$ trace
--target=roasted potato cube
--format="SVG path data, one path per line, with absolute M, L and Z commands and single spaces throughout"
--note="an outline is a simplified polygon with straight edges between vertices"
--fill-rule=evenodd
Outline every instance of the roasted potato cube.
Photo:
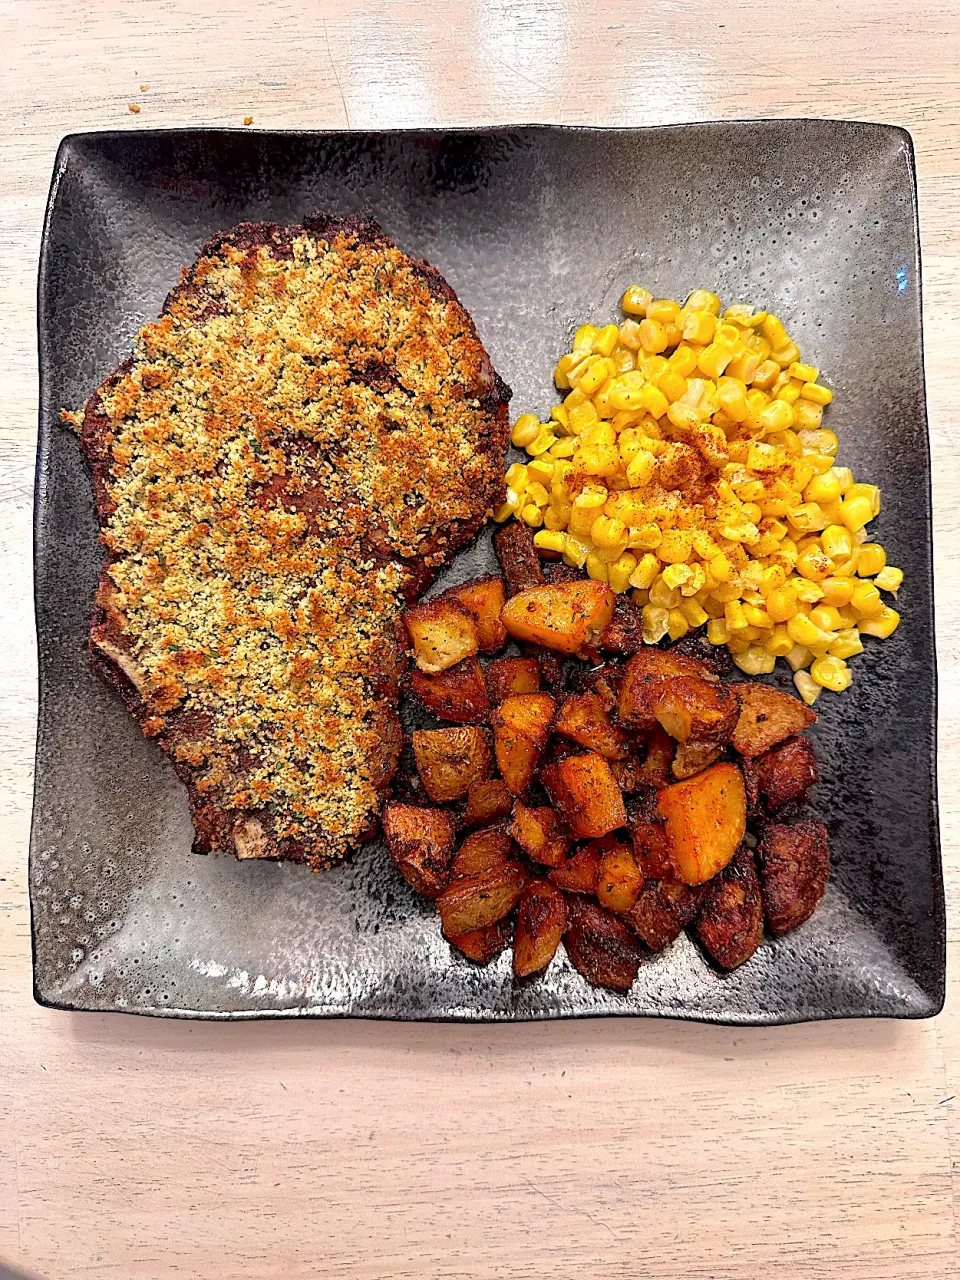
M 589 753 L 552 764 L 542 772 L 542 782 L 568 831 L 576 839 L 598 837 L 627 824 L 627 818 L 622 793 L 611 771 L 609 762 L 595 753 Z
M 621 594 L 616 596 L 611 619 L 599 638 L 598 647 L 602 650 L 630 655 L 638 652 L 644 647 L 642 611 L 627 595 Z
M 705 742 L 690 740 L 677 744 L 671 768 L 674 779 L 681 780 L 694 776 L 716 762 L 723 750 L 722 745 L 712 742 Z
M 722 968 L 731 970 L 741 965 L 754 954 L 763 938 L 763 911 L 761 889 L 752 853 L 746 847 L 742 847 L 717 877 L 706 886 L 695 928 L 698 939 L 711 958 Z
M 643 886 L 644 879 L 630 848 L 623 844 L 619 844 L 603 855 L 598 876 L 596 894 L 601 905 L 614 912 L 622 914 L 632 909 Z
M 618 785 L 624 794 L 634 793 L 646 786 L 641 772 L 642 768 L 639 761 L 629 755 L 626 759 L 611 761 L 611 770 Z
M 677 746 L 676 742 L 658 725 L 650 731 L 647 738 L 646 753 L 643 764 L 640 769 L 640 779 L 642 784 L 660 791 L 672 783 L 672 765 Z
M 640 950 L 635 934 L 617 917 L 594 902 L 584 898 L 573 898 L 568 901 L 568 923 L 563 935 L 564 944 L 572 963 L 590 983 L 624 993 L 629 990 L 636 978 L 640 961 Z
M 391 802 L 386 805 L 382 820 L 383 832 L 391 858 L 404 878 L 416 891 L 429 898 L 435 898 L 447 884 L 451 859 L 453 855 L 455 834 L 452 816 L 445 811 L 418 807 L 397 802 Z
M 611 723 L 600 697 L 592 692 L 568 695 L 560 705 L 553 730 L 610 760 L 622 759 L 626 754 L 626 742 L 624 734 Z
M 523 524 L 511 519 L 497 531 L 493 539 L 494 548 L 506 580 L 508 593 L 512 596 L 528 588 L 542 585 L 545 580 L 539 557 L 533 543 L 533 531 Z
M 665 823 L 667 835 L 681 880 L 688 884 L 699 884 L 714 877 L 733 857 L 745 833 L 746 801 L 743 779 L 739 769 L 734 764 L 718 763 L 692 778 L 669 786 L 659 793 L 658 806 Z
M 651 879 L 646 881 L 633 909 L 628 914 L 627 919 L 646 945 L 653 951 L 660 951 L 673 942 L 695 917 L 704 891 L 702 887 L 694 889 L 678 881 L 667 879 Z
M 520 866 L 511 863 L 476 876 L 454 879 L 436 900 L 444 934 L 449 939 L 490 925 L 508 915 L 519 899 L 526 881 L 526 874 Z
M 636 820 L 630 824 L 635 859 L 645 879 L 676 879 L 678 871 L 664 824 L 658 821 Z
M 434 600 L 420 603 L 407 610 L 402 616 L 413 647 L 415 664 L 421 671 L 432 674 L 444 671 L 478 652 L 479 640 L 476 623 L 472 615 L 456 600 L 441 597 Z
M 730 686 L 739 696 L 741 708 L 731 743 L 739 753 L 747 757 L 759 756 L 782 740 L 800 733 L 816 721 L 816 714 L 796 697 L 763 684 L 743 682 Z
M 562 653 L 577 654 L 591 647 L 611 616 L 614 598 L 613 592 L 603 583 L 587 579 L 572 583 L 531 587 L 512 597 L 507 603 L 501 616 L 508 631 L 514 638 L 540 645 Z
M 691 738 L 704 742 L 710 741 L 723 743 L 729 740 L 737 724 L 739 713 L 739 701 L 729 686 L 697 676 L 675 676 L 666 678 L 654 700 L 654 713 L 662 728 L 672 737 L 683 744 Z
M 490 699 L 493 704 L 497 704 L 510 695 L 534 693 L 539 692 L 541 687 L 541 672 L 539 664 L 535 658 L 501 658 L 490 663 L 485 670 Z
M 502 649 L 507 642 L 507 632 L 499 617 L 506 601 L 505 581 L 499 576 L 488 576 L 463 583 L 444 592 L 442 598 L 451 598 L 463 605 L 475 620 L 478 636 L 480 652 L 485 655 L 491 655 Z
M 576 852 L 567 862 L 548 873 L 548 878 L 560 888 L 569 893 L 594 894 L 596 890 L 603 853 L 593 846 L 597 842 L 592 842 Z
M 531 808 L 519 801 L 514 805 L 511 832 L 514 840 L 532 860 L 546 866 L 557 867 L 566 861 L 570 845 L 569 838 L 561 831 L 558 817 L 552 809 L 546 806 Z
M 761 802 L 768 813 L 774 814 L 789 803 L 806 801 L 809 790 L 820 780 L 813 746 L 806 737 L 789 738 L 753 760 L 745 760 L 743 769 L 748 798 L 755 807 Z
M 556 701 L 549 695 L 543 694 L 508 695 L 495 710 L 492 716 L 497 764 L 512 794 L 521 800 L 527 794 L 541 755 L 549 739 L 551 727 L 556 711 Z
M 498 822 L 510 816 L 513 803 L 513 799 L 503 779 L 486 779 L 472 783 L 467 794 L 466 805 L 462 820 L 464 826 L 483 826 Z
M 796 928 L 811 916 L 824 894 L 829 874 L 829 848 L 827 830 L 821 822 L 808 821 L 790 825 L 773 825 L 765 827 L 759 850 L 763 902 L 767 921 L 772 932 L 783 933 Z
M 448 937 L 448 941 L 469 959 L 480 965 L 487 965 L 498 955 L 510 946 L 513 936 L 513 923 L 508 919 L 501 919 L 493 924 L 462 934 Z
M 711 678 L 712 672 L 706 664 L 694 658 L 672 651 L 648 647 L 633 655 L 626 664 L 619 691 L 619 718 L 621 723 L 649 729 L 657 725 L 656 707 L 665 682 L 668 678 L 685 676 L 690 677 Z
M 618 705 L 619 691 L 624 669 L 618 665 L 605 664 L 589 668 L 579 668 L 574 674 L 571 684 L 576 693 L 592 693 L 599 697 L 605 711 L 609 715 L 616 711 Z
M 568 914 L 567 903 L 563 893 L 547 879 L 535 878 L 528 881 L 520 900 L 517 913 L 513 955 L 513 971 L 517 978 L 525 978 L 545 970 L 556 953 L 566 926 Z
M 431 800 L 438 803 L 459 799 L 466 795 L 474 782 L 492 777 L 494 766 L 491 731 L 484 727 L 463 727 L 413 731 L 413 749 L 418 771 Z
M 481 723 L 487 720 L 491 708 L 483 671 L 476 657 L 470 657 L 446 670 L 433 674 L 414 669 L 410 675 L 410 689 L 426 709 L 443 719 L 462 724 Z
M 510 832 L 504 827 L 487 827 L 472 833 L 465 838 L 453 859 L 449 869 L 449 880 L 481 875 L 505 865 L 509 861 L 513 846 Z

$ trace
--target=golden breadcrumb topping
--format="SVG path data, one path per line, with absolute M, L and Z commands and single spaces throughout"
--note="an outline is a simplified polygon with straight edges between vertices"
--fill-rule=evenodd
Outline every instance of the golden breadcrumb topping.
M 408 257 L 387 242 L 343 232 L 327 242 L 305 232 L 291 239 L 289 255 L 227 243 L 197 262 L 161 318 L 140 331 L 129 373 L 102 389 L 101 409 L 110 421 L 109 514 L 103 524 L 115 597 L 150 711 L 147 732 L 161 732 L 168 713 L 194 713 L 204 732 L 172 738 L 172 752 L 192 768 L 195 787 L 229 809 L 270 812 L 274 839 L 302 841 L 319 862 L 342 855 L 369 826 L 378 804 L 376 761 L 382 746 L 383 713 L 392 698 L 375 687 L 410 571 L 401 558 L 423 556 L 431 566 L 444 562 L 452 522 L 478 520 L 478 496 L 494 493 L 502 454 L 480 447 L 491 431 L 490 411 L 480 404 L 491 378 L 470 320 L 456 301 L 438 295 Z

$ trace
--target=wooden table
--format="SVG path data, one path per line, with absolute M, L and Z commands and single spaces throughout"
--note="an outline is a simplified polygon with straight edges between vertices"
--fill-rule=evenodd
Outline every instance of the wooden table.
M 345 1023 L 216 1025 L 57 1014 L 32 1002 L 26 868 L 35 710 L 30 528 L 37 393 L 34 318 L 35 274 L 44 202 L 57 140 L 71 130 L 197 124 L 316 128 L 543 121 L 634 125 L 760 115 L 829 115 L 901 122 L 917 141 L 924 259 L 928 389 L 936 491 L 944 851 L 951 896 L 958 890 L 957 708 L 960 409 L 957 209 L 960 205 L 960 25 L 955 1 L 799 0 L 790 5 L 674 0 L 415 0 L 253 4 L 250 0 L 8 0 L 0 9 L 0 353 L 0 517 L 3 649 L 0 678 L 0 1258 L 44 1277 L 350 1277 L 643 1278 L 647 1280 L 938 1280 L 958 1274 L 960 1015 L 955 997 L 939 1019 L 921 1024 L 840 1024 L 751 1031 L 622 1021 L 517 1027 L 463 1027 Z M 952 974 L 957 972 L 957 925 L 951 916 Z

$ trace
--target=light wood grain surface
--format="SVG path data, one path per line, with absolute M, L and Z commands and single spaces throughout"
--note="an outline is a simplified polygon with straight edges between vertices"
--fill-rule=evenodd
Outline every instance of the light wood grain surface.
M 318 128 L 543 121 L 634 125 L 762 115 L 831 115 L 897 122 L 911 129 L 917 146 L 924 266 L 927 372 L 935 480 L 941 711 L 940 766 L 944 851 L 951 906 L 960 880 L 956 787 L 960 418 L 960 246 L 960 17 L 955 0 L 797 0 L 792 5 L 674 0 L 397 0 L 393 3 L 191 0 L 4 0 L 0 5 L 0 575 L 3 593 L 0 721 L 0 1259 L 49 1280 L 73 1277 L 412 1277 L 642 1277 L 646 1280 L 937 1280 L 958 1275 L 960 1024 L 955 981 L 945 1014 L 926 1024 L 840 1024 L 754 1031 L 623 1021 L 493 1028 L 335 1023 L 229 1026 L 63 1015 L 31 1002 L 26 863 L 36 708 L 30 528 L 36 415 L 35 278 L 43 207 L 57 141 L 71 130 L 196 124 Z M 957 969 L 957 917 L 950 913 L 951 978 Z

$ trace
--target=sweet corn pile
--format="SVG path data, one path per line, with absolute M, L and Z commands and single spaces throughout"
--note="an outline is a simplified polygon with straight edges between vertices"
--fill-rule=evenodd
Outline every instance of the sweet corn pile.
M 851 469 L 836 464 L 838 437 L 821 423 L 832 396 L 774 315 L 739 304 L 722 311 L 718 295 L 697 289 L 683 305 L 631 286 L 621 300 L 626 317 L 620 325 L 583 325 L 555 368 L 555 386 L 566 394 L 545 422 L 526 412 L 514 424 L 511 441 L 531 459 L 508 468 L 506 501 L 494 515 L 501 522 L 513 516 L 535 529 L 534 544 L 632 597 L 642 610 L 644 640 L 652 644 L 705 624 L 710 643 L 727 645 L 740 669 L 749 674 L 771 673 L 779 656 L 789 662 L 799 694 L 811 705 L 823 689 L 841 692 L 852 682 L 847 660 L 863 651 L 862 635 L 887 638 L 900 621 L 880 592 L 897 593 L 903 572 L 887 564 L 883 546 L 868 540 L 866 527 L 880 512 L 880 492 L 875 485 L 856 483 Z

